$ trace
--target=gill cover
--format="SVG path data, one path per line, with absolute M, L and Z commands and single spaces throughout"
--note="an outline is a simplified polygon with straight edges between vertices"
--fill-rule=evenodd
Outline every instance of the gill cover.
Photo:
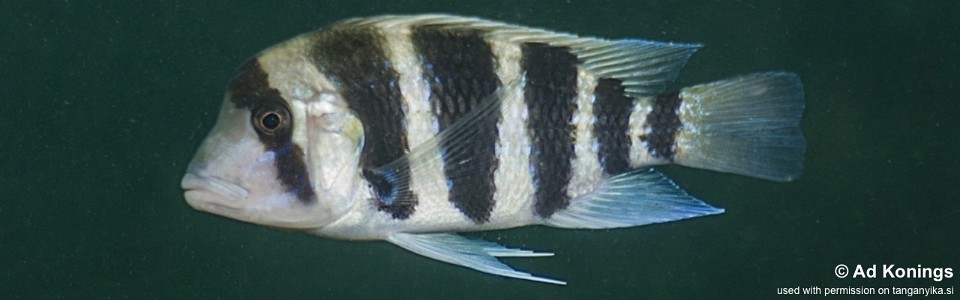
M 279 45 L 266 51 L 259 56 L 258 61 L 267 77 L 269 83 L 289 105 L 292 117 L 291 143 L 303 151 L 304 165 L 303 172 L 308 174 L 315 201 L 310 203 L 314 221 L 325 225 L 334 222 L 349 212 L 358 201 L 356 191 L 365 189 L 365 183 L 360 179 L 359 163 L 364 134 L 362 124 L 353 112 L 348 109 L 346 103 L 333 84 L 316 67 L 302 50 L 307 48 L 307 37 L 300 37 Z

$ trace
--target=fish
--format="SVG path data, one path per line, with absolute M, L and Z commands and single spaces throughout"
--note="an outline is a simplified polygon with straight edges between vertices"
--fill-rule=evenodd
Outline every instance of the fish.
M 498 260 L 503 257 L 546 257 L 553 253 L 514 248 L 461 235 L 462 233 L 539 225 L 564 229 L 624 228 L 720 214 L 725 211 L 695 198 L 653 167 L 672 164 L 781 182 L 794 181 L 802 172 L 806 143 L 799 124 L 804 110 L 803 86 L 797 74 L 783 71 L 758 72 L 672 90 L 666 89 L 701 44 L 587 37 L 471 17 L 432 14 L 376 16 L 343 20 L 267 48 L 244 63 L 227 87 L 216 123 L 201 144 L 180 183 L 187 203 L 197 210 L 245 222 L 341 240 L 384 241 L 429 258 L 499 276 L 555 284 L 567 282 L 518 270 Z

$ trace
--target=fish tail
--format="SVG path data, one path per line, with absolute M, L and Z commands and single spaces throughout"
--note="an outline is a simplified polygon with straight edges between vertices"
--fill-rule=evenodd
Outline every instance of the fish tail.
M 679 91 L 680 104 L 676 111 L 681 123 L 676 135 L 673 150 L 672 162 L 681 165 L 743 175 L 776 181 L 791 181 L 802 173 L 806 144 L 799 125 L 804 108 L 804 96 L 801 82 L 796 74 L 780 72 L 751 74 L 720 81 L 688 87 Z

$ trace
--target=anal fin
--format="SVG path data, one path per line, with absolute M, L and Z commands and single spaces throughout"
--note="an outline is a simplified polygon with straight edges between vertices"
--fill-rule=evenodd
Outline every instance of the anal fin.
M 629 172 L 605 179 L 597 189 L 586 195 L 573 200 L 567 208 L 556 213 L 544 221 L 545 225 L 563 228 L 592 228 L 590 229 L 628 227 L 679 220 L 696 217 L 724 213 L 723 209 L 711 206 L 689 195 L 664 176 L 652 169 Z
M 563 281 L 540 277 L 524 272 L 518 271 L 499 261 L 496 257 L 533 257 L 552 256 L 552 253 L 540 253 L 527 250 L 507 248 L 497 244 L 480 240 L 468 239 L 458 235 L 447 233 L 425 234 L 395 233 L 388 236 L 387 241 L 413 252 L 433 259 L 470 268 L 482 272 L 507 277 L 547 283 L 566 285 Z

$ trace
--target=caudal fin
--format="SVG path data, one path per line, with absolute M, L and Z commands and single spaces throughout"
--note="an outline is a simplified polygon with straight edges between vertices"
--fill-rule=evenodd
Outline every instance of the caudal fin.
M 679 92 L 683 103 L 678 113 L 684 125 L 676 137 L 676 153 L 673 162 L 687 166 L 739 174 L 776 181 L 791 181 L 802 173 L 806 143 L 799 126 L 804 107 L 803 88 L 798 76 L 792 73 L 777 72 L 773 73 L 758 73 L 685 88 Z

